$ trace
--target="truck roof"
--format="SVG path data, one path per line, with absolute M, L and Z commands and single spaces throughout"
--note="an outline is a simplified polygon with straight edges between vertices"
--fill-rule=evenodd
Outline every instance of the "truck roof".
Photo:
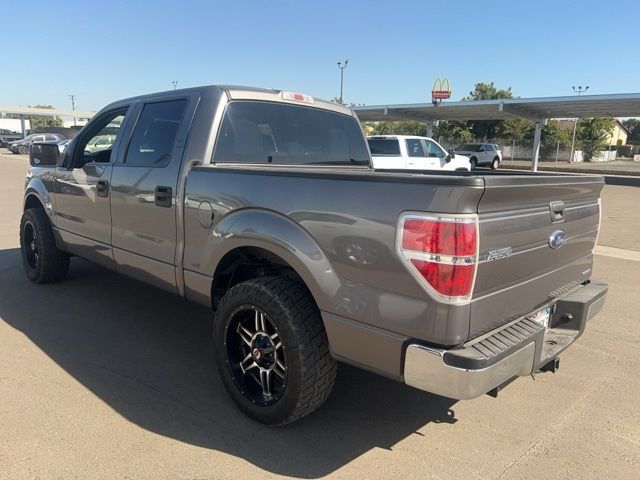
M 434 140 L 430 137 L 425 136 L 409 135 L 395 135 L 391 134 L 389 135 L 372 135 L 365 137 L 368 139 L 401 139 L 399 140 L 406 139 L 425 139 Z
M 355 116 L 353 110 L 340 104 L 306 95 L 283 90 L 231 85 L 207 85 L 175 90 L 169 90 L 131 97 L 115 101 L 105 107 L 106 108 L 116 107 L 121 104 L 165 95 L 170 96 L 181 93 L 185 94 L 223 91 L 228 95 L 229 99 L 244 100 L 257 100 L 279 102 L 318 108 L 329 110 L 348 115 Z M 312 100 L 303 102 L 283 98 L 283 93 L 297 94 Z

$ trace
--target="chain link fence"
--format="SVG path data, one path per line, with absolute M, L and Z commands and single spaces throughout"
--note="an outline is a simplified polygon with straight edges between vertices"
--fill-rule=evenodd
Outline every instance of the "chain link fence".
M 452 148 L 457 149 L 463 144 L 474 143 L 489 143 L 498 145 L 502 155 L 502 162 L 506 164 L 511 163 L 523 164 L 532 162 L 533 156 L 533 140 L 524 138 L 476 138 L 466 141 L 436 136 L 436 140 L 446 149 Z M 540 163 L 568 164 L 581 163 L 585 161 L 583 153 L 577 143 L 572 147 L 571 141 L 556 140 L 548 143 L 542 142 L 540 146 L 539 159 Z M 621 146 L 612 145 L 599 152 L 591 159 L 592 163 L 630 160 L 640 152 L 640 146 L 625 145 Z

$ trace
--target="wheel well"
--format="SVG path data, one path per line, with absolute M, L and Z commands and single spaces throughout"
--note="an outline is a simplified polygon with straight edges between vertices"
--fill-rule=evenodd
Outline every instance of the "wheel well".
M 500 161 L 500 160 L 499 156 L 495 156 L 493 160 L 495 161 L 496 160 Z
M 215 311 L 220 300 L 230 288 L 244 281 L 270 275 L 277 275 L 295 281 L 299 281 L 304 284 L 301 278 L 297 273 L 287 262 L 277 255 L 267 250 L 256 247 L 241 247 L 230 251 L 223 257 L 216 267 L 211 288 L 211 299 L 212 307 Z
M 37 195 L 29 194 L 26 199 L 24 206 L 24 210 L 31 208 L 43 208 L 42 204 L 36 196 Z
M 470 156 L 470 161 L 477 161 L 477 157 L 473 156 L 471 158 Z

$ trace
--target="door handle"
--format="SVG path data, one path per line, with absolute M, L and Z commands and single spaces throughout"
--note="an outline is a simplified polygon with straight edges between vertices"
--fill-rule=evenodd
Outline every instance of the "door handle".
M 565 205 L 563 201 L 554 201 L 549 204 L 552 222 L 556 222 L 563 221 L 565 217 Z
M 172 207 L 172 188 L 167 186 L 155 186 L 155 205 L 162 207 Z
M 96 192 L 97 196 L 105 198 L 108 197 L 109 191 L 109 182 L 105 180 L 98 180 L 96 183 Z

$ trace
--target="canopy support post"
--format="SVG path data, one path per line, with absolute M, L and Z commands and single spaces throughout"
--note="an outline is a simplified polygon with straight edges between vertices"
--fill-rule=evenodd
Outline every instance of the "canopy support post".
M 531 171 L 536 172 L 538 171 L 539 152 L 540 148 L 542 127 L 546 124 L 547 120 L 543 118 L 538 118 L 535 123 L 534 141 L 533 146 L 532 162 Z

